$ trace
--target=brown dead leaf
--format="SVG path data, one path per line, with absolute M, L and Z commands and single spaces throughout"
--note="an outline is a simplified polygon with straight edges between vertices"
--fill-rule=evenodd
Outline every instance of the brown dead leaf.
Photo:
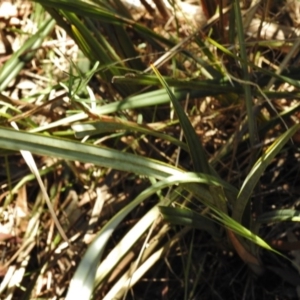
M 28 224 L 28 218 L 27 220 L 28 213 L 27 194 L 26 187 L 24 184 L 18 191 L 18 195 L 16 200 L 15 211 L 16 225 L 17 223 L 21 232 L 25 232 L 27 228 Z
M 227 229 L 227 233 L 229 238 L 237 253 L 244 262 L 252 269 L 255 274 L 260 275 L 264 272 L 264 271 L 258 259 L 246 249 L 244 247 L 240 242 L 236 236 L 232 231 L 228 230 Z

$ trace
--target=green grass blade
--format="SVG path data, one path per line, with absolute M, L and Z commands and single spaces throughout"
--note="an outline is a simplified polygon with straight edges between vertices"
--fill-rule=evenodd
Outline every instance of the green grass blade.
M 214 228 L 205 224 L 201 224 L 207 220 L 202 216 L 192 212 L 186 209 L 179 208 L 165 207 L 160 207 L 160 211 L 165 219 L 173 224 L 178 224 L 190 226 L 196 226 L 194 227 L 206 230 L 214 236 L 216 233 Z M 212 207 L 211 208 L 215 214 L 214 219 L 227 228 L 231 230 L 241 236 L 260 246 L 264 248 L 275 252 L 265 241 L 237 222 L 227 215 Z M 218 237 L 218 235 L 215 236 Z
M 95 284 L 96 286 L 102 283 L 105 278 L 110 274 L 113 269 L 117 267 L 118 264 L 130 249 L 134 246 L 137 241 L 145 232 L 151 225 L 159 216 L 159 209 L 155 206 L 145 214 L 130 230 L 122 239 L 112 250 L 108 255 L 101 263 L 97 271 L 95 279 Z
M 287 221 L 296 222 L 300 222 L 300 211 L 295 210 L 291 209 L 282 209 L 284 210 L 279 210 L 268 212 L 265 213 L 257 217 L 256 222 L 259 223 L 269 223 Z
M 197 183 L 206 183 L 220 185 L 216 180 L 207 180 L 206 176 L 201 177 L 199 174 L 191 173 L 177 175 L 171 176 L 163 180 L 158 182 L 145 190 L 136 198 L 120 211 L 107 223 L 104 226 L 97 235 L 93 242 L 91 243 L 81 261 L 72 279 L 66 299 L 69 300 L 77 298 L 83 300 L 89 300 L 92 293 L 95 279 L 96 271 L 99 261 L 101 258 L 105 247 L 111 235 L 115 229 L 126 216 L 129 213 L 138 205 L 143 201 L 153 194 L 165 188 L 176 184 Z
M 34 57 L 36 51 L 41 45 L 45 38 L 53 29 L 55 25 L 55 21 L 51 19 L 46 19 L 41 25 L 38 31 L 26 40 L 22 46 L 17 51 L 13 53 L 9 60 L 1 67 L 0 74 L 0 92 L 4 90 L 13 80 L 19 73 L 25 65 L 27 63 Z
M 190 154 L 194 165 L 194 170 L 197 172 L 202 172 L 206 174 L 210 174 L 211 173 L 209 164 L 206 155 L 204 148 L 203 148 L 199 138 L 196 133 L 191 123 L 185 113 L 183 109 L 179 103 L 168 85 L 157 69 L 153 65 L 152 67 L 153 70 L 166 90 L 169 96 L 178 117 L 186 139 L 189 149 Z
M 161 90 L 153 91 L 138 95 L 126 98 L 122 100 L 117 102 L 113 102 L 105 105 L 96 107 L 92 112 L 94 114 L 100 115 L 113 113 L 119 111 L 129 109 L 133 109 L 158 105 L 169 103 L 170 99 L 168 95 L 164 89 Z M 83 112 L 69 116 L 63 119 L 58 120 L 46 125 L 31 130 L 31 132 L 39 132 L 48 130 L 62 125 L 68 123 L 68 124 L 84 120 L 89 116 Z M 175 89 L 174 95 L 178 101 L 185 100 L 188 93 L 191 97 L 197 97 L 202 95 L 202 91 L 197 90 L 193 91 L 186 89 Z
M 71 24 L 71 29 L 73 33 L 75 40 L 82 50 L 86 56 L 92 61 L 99 61 L 101 65 L 111 65 L 105 72 L 101 72 L 101 76 L 109 82 L 113 76 L 119 75 L 122 73 L 115 67 L 114 62 L 107 53 L 106 49 L 102 46 L 94 36 L 94 35 L 80 20 L 77 16 L 71 13 L 64 13 L 65 17 L 68 19 Z
M 234 0 L 234 12 L 236 23 L 236 27 L 238 36 L 239 46 L 241 58 L 241 62 L 243 73 L 243 80 L 245 83 L 243 86 L 244 88 L 246 105 L 248 122 L 249 126 L 249 133 L 250 143 L 252 147 L 253 147 L 258 139 L 257 132 L 257 126 L 254 114 L 253 113 L 253 99 L 250 85 L 246 82 L 251 82 L 249 73 L 248 69 L 246 48 L 244 32 L 242 17 L 241 15 L 240 2 L 239 0 Z
M 212 79 L 204 80 L 182 80 L 170 77 L 164 77 L 165 81 L 169 87 L 184 88 L 194 90 L 200 90 L 203 92 L 203 96 L 216 95 L 227 93 L 233 93 L 233 92 L 241 94 L 244 91 L 238 86 L 234 87 L 227 81 L 223 78 L 215 80 L 216 79 L 210 80 Z M 158 77 L 151 75 L 147 75 L 136 73 L 128 73 L 128 75 L 122 76 L 117 76 L 112 79 L 114 83 L 132 84 L 149 85 L 156 85 L 161 82 Z
M 169 46 L 174 46 L 175 43 L 166 38 L 159 34 L 131 19 L 126 18 L 122 16 L 117 12 L 110 7 L 97 5 L 96 3 L 89 2 L 78 0 L 74 0 L 71 2 L 67 0 L 34 0 L 34 2 L 40 3 L 47 11 L 47 8 L 59 10 L 66 12 L 70 12 L 97 20 L 101 20 L 101 22 L 122 26 L 129 26 L 134 29 L 141 34 L 147 36 L 151 39 L 159 41 Z
M 137 123 L 129 122 L 124 120 L 108 121 L 104 120 L 100 122 L 92 122 L 72 125 L 72 129 L 73 129 L 77 138 L 82 138 L 86 136 L 91 136 L 96 135 L 102 133 L 113 131 L 118 131 L 120 130 L 125 131 L 138 132 L 143 134 L 152 135 L 162 139 L 162 140 L 170 142 L 178 146 L 187 151 L 188 149 L 186 144 L 171 136 L 160 132 L 149 127 L 136 124 Z
M 27 150 L 34 154 L 49 156 L 58 157 L 68 160 L 87 162 L 109 168 L 112 168 L 146 176 L 159 178 L 162 179 L 171 174 L 179 174 L 183 172 L 166 164 L 150 159 L 112 149 L 90 145 L 86 145 L 75 141 L 70 141 L 56 137 L 52 137 L 20 131 L 17 131 L 0 127 L 1 148 L 18 151 L 23 150 Z
M 232 217 L 237 221 L 241 223 L 245 209 L 255 187 L 261 176 L 267 167 L 273 159 L 279 152 L 282 148 L 288 141 L 300 128 L 300 124 L 296 124 L 279 137 L 275 141 L 266 151 L 255 164 L 246 178 L 242 186 L 238 195 L 236 203 L 234 207 Z
M 221 239 L 221 233 L 218 227 L 215 222 L 210 219 L 210 218 L 200 214 L 188 209 L 170 207 L 166 206 L 160 206 L 159 208 L 165 220 L 170 223 L 174 225 L 192 226 L 194 228 L 208 232 L 214 239 Z

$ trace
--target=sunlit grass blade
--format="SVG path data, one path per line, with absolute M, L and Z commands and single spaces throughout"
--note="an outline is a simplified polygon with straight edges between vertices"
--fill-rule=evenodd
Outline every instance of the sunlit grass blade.
M 66 300 L 74 299 L 74 297 L 78 297 L 83 300 L 88 300 L 92 294 L 95 278 L 97 266 L 102 256 L 105 247 L 111 235 L 120 222 L 125 218 L 127 214 L 133 210 L 136 206 L 153 194 L 165 188 L 176 184 L 191 183 L 205 183 L 207 180 L 194 173 L 182 173 L 182 174 L 169 177 L 163 180 L 158 182 L 142 192 L 141 194 L 120 211 L 109 221 L 105 224 L 89 247 L 81 261 L 72 279 Z M 207 181 L 211 183 L 212 185 L 212 181 Z M 217 182 L 216 180 L 216 184 L 219 185 Z
M 274 157 L 278 154 L 283 147 L 288 141 L 300 128 L 300 124 L 296 124 L 275 140 L 275 141 L 266 151 L 255 164 L 244 181 L 239 193 L 237 199 L 236 203 L 234 207 L 232 216 L 236 221 L 241 222 L 243 217 L 244 212 L 250 198 L 255 187 L 261 176 Z
M 138 132 L 143 134 L 152 135 L 162 139 L 162 140 L 170 142 L 178 146 L 187 151 L 188 149 L 186 144 L 171 136 L 155 130 L 148 126 L 143 126 L 135 123 L 122 120 L 112 120 L 114 119 L 106 120 L 105 119 L 100 122 L 92 122 L 88 123 L 76 124 L 72 125 L 72 129 L 73 129 L 77 138 L 82 138 L 86 136 L 91 136 L 112 131 L 118 131 L 120 130 L 125 131 Z
M 181 238 L 185 235 L 188 230 L 184 228 L 170 239 L 170 240 L 157 250 L 154 252 L 141 263 L 136 270 L 132 273 L 130 269 L 125 273 L 109 291 L 102 300 L 119 299 L 125 299 L 126 293 L 129 288 L 133 287 L 144 274 L 154 266 L 156 262 L 163 258 L 166 253 L 175 245 L 177 245 Z
M 18 151 L 23 150 L 27 150 L 34 154 L 58 157 L 69 160 L 93 163 L 104 167 L 131 172 L 151 177 L 151 176 L 162 179 L 171 174 L 179 174 L 183 172 L 171 166 L 154 160 L 123 152 L 112 149 L 90 145 L 86 145 L 79 142 L 67 140 L 55 137 L 44 136 L 39 134 L 35 134 L 22 131 L 17 131 L 0 127 L 0 135 L 1 143 L 0 148 Z
M 35 134 L 22 131 L 17 131 L 0 127 L 1 148 L 17 151 L 25 150 L 38 155 L 42 155 L 58 157 L 69 160 L 79 161 L 93 163 L 105 167 L 130 172 L 160 179 L 163 179 L 168 176 L 177 174 L 183 176 L 184 172 L 181 170 L 164 163 L 151 159 L 103 147 L 84 144 L 74 141 L 69 141 L 61 138 L 45 136 L 40 134 Z M 211 185 L 223 186 L 224 188 L 234 192 L 235 190 L 231 185 L 215 177 L 204 174 L 191 173 L 189 176 L 193 176 L 193 180 Z
M 284 209 L 280 210 L 277 210 L 264 213 L 261 215 L 257 217 L 256 222 L 259 223 L 266 223 L 266 224 L 270 223 L 286 221 L 296 222 L 300 222 L 300 211 L 295 210 L 291 209 Z
M 27 39 L 18 51 L 14 52 L 11 57 L 7 60 L 1 68 L 0 73 L 0 92 L 4 90 L 13 80 L 19 73 L 28 61 L 29 61 L 33 58 L 37 50 L 41 45 L 45 38 L 53 29 L 55 25 L 55 21 L 49 18 L 44 21 L 37 32 Z
M 214 219 L 227 228 L 231 230 L 235 233 L 266 249 L 274 251 L 263 239 L 256 235 L 226 214 L 223 213 L 217 209 L 212 206 L 209 208 L 215 213 Z M 193 224 L 198 225 L 196 220 L 198 216 L 197 214 L 193 213 L 192 214 L 184 208 L 160 207 L 161 212 L 164 217 L 172 223 L 173 220 L 175 224 L 179 224 L 193 226 Z M 199 222 L 204 222 L 203 217 L 199 219 Z M 206 225 L 201 225 L 203 230 L 203 228 L 205 226 L 206 231 L 208 229 Z M 211 233 L 215 232 L 210 229 L 209 229 Z
M 101 263 L 98 268 L 95 278 L 95 284 L 96 286 L 102 283 L 105 278 L 111 273 L 113 269 L 117 267 L 117 266 L 125 255 L 134 245 L 137 241 L 151 225 L 159 216 L 159 209 L 155 206 L 145 214 L 131 229 L 122 239 L 112 250 L 108 255 Z
M 113 271 L 122 260 L 126 254 L 128 254 L 130 251 L 142 236 L 145 231 L 150 227 L 153 222 L 157 221 L 160 215 L 160 212 L 157 205 L 167 205 L 172 202 L 179 198 L 181 193 L 181 188 L 177 187 L 174 191 L 170 197 L 162 199 L 143 216 L 124 236 L 120 242 L 112 249 L 104 260 L 100 264 L 96 275 L 95 282 L 95 286 L 105 284 L 105 280 L 109 274 Z M 161 229 L 157 235 L 155 240 L 158 245 L 160 242 L 160 236 L 163 238 L 168 231 L 169 225 L 164 225 Z M 153 242 L 147 248 L 145 252 L 151 253 L 151 248 L 155 249 L 155 243 Z M 144 253 L 143 258 L 147 255 Z
M 20 150 L 20 152 L 29 168 L 31 171 L 35 176 L 38 182 L 44 198 L 52 218 L 56 226 L 58 231 L 63 239 L 68 243 L 69 242 L 67 237 L 59 221 L 58 220 L 50 200 L 50 198 L 48 194 L 45 186 L 42 180 L 36 164 L 34 159 L 32 155 L 29 151 Z M 12 126 L 17 130 L 18 130 L 18 128 L 15 122 L 12 122 Z
M 151 107 L 157 105 L 165 104 L 170 102 L 170 98 L 164 89 L 161 89 L 134 96 L 128 97 L 122 100 L 115 102 L 109 103 L 105 105 L 101 106 L 97 106 L 92 112 L 93 114 L 102 115 L 108 114 L 128 109 L 134 109 L 144 107 Z M 84 120 L 88 118 L 87 114 L 83 112 L 78 113 L 53 122 L 49 124 L 39 126 L 39 127 L 31 130 L 31 132 L 37 132 L 46 131 L 52 128 L 60 126 L 67 123 L 68 124 Z M 181 101 L 187 98 L 188 93 L 192 97 L 198 97 L 203 95 L 203 91 L 199 90 L 191 90 L 180 88 L 175 90 L 173 93 L 177 101 Z

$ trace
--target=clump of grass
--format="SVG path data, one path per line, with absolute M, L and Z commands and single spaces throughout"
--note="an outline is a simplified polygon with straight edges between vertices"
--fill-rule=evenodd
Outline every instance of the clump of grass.
M 21 25 L 9 25 L 5 33 L 13 32 L 16 39 L 28 34 L 28 40 L 10 55 L 1 68 L 0 78 L 1 124 L 0 129 L 2 165 L 1 182 L 1 241 L 5 247 L 0 273 L 3 278 L 0 291 L 5 298 L 128 299 L 175 299 L 219 298 L 268 299 L 295 297 L 299 278 L 295 270 L 297 264 L 285 255 L 293 250 L 299 216 L 295 181 L 298 164 L 298 96 L 297 66 L 285 71 L 283 66 L 291 65 L 293 58 L 271 44 L 267 47 L 258 37 L 276 9 L 262 4 L 242 8 L 238 0 L 227 7 L 212 7 L 207 0 L 202 2 L 207 22 L 200 30 L 182 12 L 183 6 L 155 0 L 159 13 L 147 6 L 148 12 L 139 17 L 121 1 L 100 1 L 93 3 L 81 1 L 30 1 L 30 14 L 17 16 L 34 25 L 31 31 Z M 247 21 L 252 15 L 261 19 L 261 26 L 254 38 L 248 36 Z M 175 17 L 168 26 L 164 26 L 170 10 Z

